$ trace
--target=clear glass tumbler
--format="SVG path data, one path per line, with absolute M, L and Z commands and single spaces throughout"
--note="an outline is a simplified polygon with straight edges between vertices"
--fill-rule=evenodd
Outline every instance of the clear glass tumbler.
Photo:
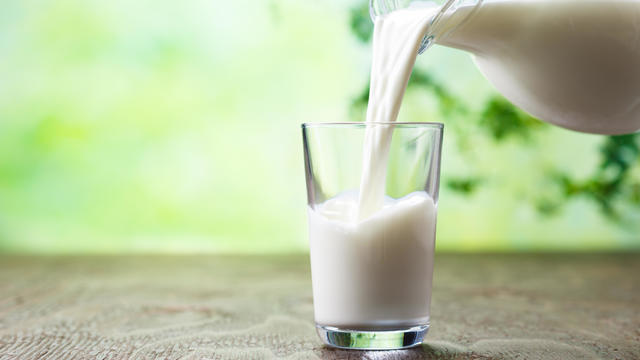
M 353 349 L 396 349 L 410 347 L 421 343 L 429 327 L 432 276 L 443 125 L 438 123 L 317 123 L 302 125 L 308 202 L 309 236 L 315 320 L 318 334 L 328 346 Z M 373 134 L 389 140 L 375 152 L 365 146 L 365 139 Z M 372 179 L 362 179 L 363 169 L 368 175 L 375 174 L 378 185 L 371 188 Z M 365 198 L 373 193 L 380 195 L 373 208 Z M 378 170 L 372 171 L 372 163 L 377 163 Z M 367 184 L 368 190 L 362 191 L 361 184 Z M 363 204 L 369 204 L 366 210 Z

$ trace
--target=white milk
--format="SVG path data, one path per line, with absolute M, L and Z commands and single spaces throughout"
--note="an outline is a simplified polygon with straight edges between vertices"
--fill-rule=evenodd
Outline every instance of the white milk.
M 309 210 L 309 230 L 315 317 L 316 323 L 350 329 L 390 329 L 428 324 L 431 293 L 436 216 L 436 205 L 426 192 L 414 193 L 400 200 L 385 199 L 385 188 L 388 153 L 392 135 L 392 128 L 375 126 L 375 122 L 392 122 L 396 120 L 402 100 L 422 39 L 435 8 L 421 8 L 409 10 L 400 10 L 377 18 L 374 31 L 370 97 L 367 112 L 367 126 L 364 146 L 363 171 L 359 193 L 344 194 Z
M 433 266 L 433 253 L 435 234 L 436 208 L 432 199 L 425 192 L 416 192 L 398 200 L 386 198 L 382 208 L 364 221 L 357 222 L 357 193 L 348 193 L 329 200 L 309 212 L 309 227 L 314 300 L 315 323 L 350 329 L 381 329 L 428 324 Z
M 442 45 L 462 49 L 473 53 L 478 67 L 499 92 L 516 105 L 542 120 L 577 131 L 605 134 L 631 133 L 640 129 L 640 0 L 521 0 L 517 1 L 489 1 L 484 3 L 456 29 L 435 42 Z M 443 22 L 458 23 L 472 11 L 473 7 L 462 7 Z
M 373 39 L 373 56 L 370 80 L 370 90 L 366 121 L 370 123 L 396 121 L 402 101 L 418 52 L 423 36 L 426 31 L 431 18 L 436 13 L 437 7 L 398 10 L 385 16 L 378 16 L 375 21 Z M 364 148 L 363 169 L 360 188 L 360 205 L 358 217 L 361 221 L 379 209 L 382 204 L 385 191 L 387 160 L 392 134 L 392 129 L 388 127 L 378 127 L 369 123 L 366 131 Z

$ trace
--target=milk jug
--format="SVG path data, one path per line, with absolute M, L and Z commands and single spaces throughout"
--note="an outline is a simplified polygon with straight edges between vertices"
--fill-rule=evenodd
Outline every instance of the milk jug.
M 478 68 L 503 96 L 516 105 L 540 120 L 577 131 L 600 134 L 624 134 L 640 130 L 640 0 L 449 0 L 438 3 L 421 1 L 397 0 L 370 0 L 371 17 L 381 16 L 396 9 L 435 7 L 420 50 L 422 52 L 434 43 L 471 52 Z

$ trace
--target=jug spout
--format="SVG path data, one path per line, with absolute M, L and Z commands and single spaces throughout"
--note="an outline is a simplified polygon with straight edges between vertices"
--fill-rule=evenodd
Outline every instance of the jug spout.
M 465 17 L 450 17 L 459 7 L 464 6 L 474 8 L 479 7 L 484 0 L 444 0 L 434 1 L 412 0 L 370 0 L 369 8 L 372 21 L 374 21 L 378 16 L 382 16 L 396 10 L 407 8 L 433 8 L 434 11 L 427 30 L 419 48 L 420 55 L 441 37 L 445 37 L 471 16 L 474 11 L 467 12 Z

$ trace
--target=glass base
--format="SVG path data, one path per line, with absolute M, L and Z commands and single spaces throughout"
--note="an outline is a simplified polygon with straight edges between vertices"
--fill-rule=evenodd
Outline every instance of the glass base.
M 336 327 L 316 325 L 316 330 L 319 336 L 325 344 L 334 347 L 344 349 L 373 350 L 388 350 L 409 348 L 421 344 L 429 329 L 429 325 L 416 326 L 404 329 L 369 331 L 342 329 Z

